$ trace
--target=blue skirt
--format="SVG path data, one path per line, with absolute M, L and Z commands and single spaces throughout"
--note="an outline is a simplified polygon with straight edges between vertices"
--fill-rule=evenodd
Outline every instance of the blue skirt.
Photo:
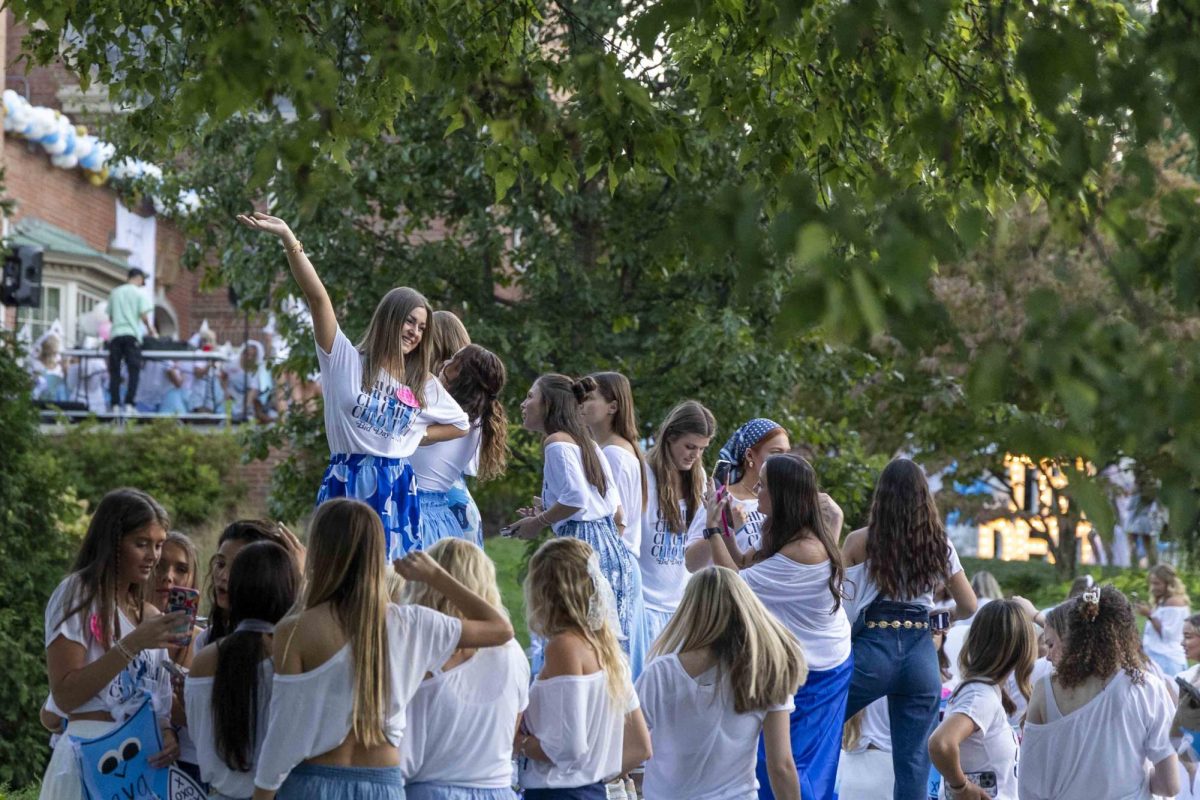
M 674 611 L 660 611 L 646 607 L 644 611 L 645 627 L 645 635 L 647 654 L 654 644 L 674 615 Z
M 594 521 L 566 521 L 556 533 L 561 537 L 572 537 L 588 543 L 597 554 L 602 572 L 608 579 L 616 598 L 618 619 L 621 627 L 622 647 L 629 659 L 632 676 L 634 680 L 641 674 L 648 648 L 646 633 L 640 568 L 637 561 L 628 551 L 619 538 L 613 518 L 608 517 Z
M 404 782 L 400 767 L 335 767 L 302 763 L 293 769 L 277 793 L 278 800 L 405 800 Z
M 800 687 L 794 698 L 795 707 L 790 717 L 791 746 L 800 782 L 801 796 L 807 800 L 834 800 L 846 704 L 853 672 L 853 657 L 848 657 L 842 664 L 829 670 L 809 671 L 805 684 Z M 760 800 L 775 800 L 768 777 L 764 741 L 760 735 L 756 775 L 760 785 L 758 796 Z
M 376 510 L 382 522 L 386 540 L 386 555 L 389 562 L 401 557 L 410 550 L 421 549 L 420 532 L 420 515 L 414 474 L 407 458 L 389 458 L 360 454 L 332 454 L 317 496 L 317 505 L 335 497 L 349 497 L 361 500 Z
M 516 800 L 517 796 L 511 788 L 483 788 L 460 786 L 450 784 L 429 782 L 409 783 L 405 788 L 407 800 Z
M 523 797 L 527 800 L 605 800 L 607 796 L 606 786 L 602 783 L 598 783 L 587 786 L 572 788 L 555 788 L 523 789 Z
M 478 507 L 468 489 L 464 478 L 460 477 L 450 488 L 447 492 L 450 510 L 454 515 L 462 530 L 462 537 L 482 548 L 483 544 L 482 519 Z
M 418 490 L 418 497 L 420 513 L 420 548 L 426 550 L 439 540 L 446 538 L 465 538 L 462 528 L 450 506 L 448 493 L 438 492 L 429 492 Z

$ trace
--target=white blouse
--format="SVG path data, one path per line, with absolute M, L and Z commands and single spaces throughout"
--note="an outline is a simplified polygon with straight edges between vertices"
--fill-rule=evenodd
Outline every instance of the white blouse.
M 169 658 L 166 648 L 142 651 L 116 676 L 94 696 L 72 710 L 72 715 L 99 711 L 109 713 L 118 723 L 141 708 L 143 693 L 150 693 L 155 713 L 162 721 L 169 718 L 172 701 L 171 675 L 165 665 Z M 73 574 L 63 580 L 51 595 L 45 613 L 44 643 L 47 648 L 58 639 L 62 638 L 80 645 L 85 649 L 85 665 L 98 660 L 107 652 L 99 637 L 99 620 L 95 609 L 85 609 L 64 618 L 64 614 L 78 603 L 79 578 Z M 111 634 L 114 641 L 133 631 L 136 625 L 118 608 L 119 627 Z M 51 693 L 45 708 L 65 719 L 69 714 L 57 706 Z
M 418 447 L 410 457 L 410 463 L 413 469 L 419 492 L 447 493 L 452 485 L 465 475 L 473 475 L 477 473 L 481 435 L 479 426 L 472 426 L 466 436 L 460 438 Z
M 741 571 L 741 577 L 772 614 L 795 635 L 803 648 L 810 669 L 820 671 L 830 669 L 844 663 L 851 653 L 850 624 L 844 608 L 839 604 L 835 609 L 835 599 L 829 587 L 830 561 L 814 564 L 801 564 L 781 553 L 776 554 Z
M 617 445 L 608 445 L 601 449 L 614 479 L 620 504 L 624 510 L 624 530 L 622 534 L 622 540 L 629 552 L 637 559 L 640 552 L 642 533 L 643 494 L 642 489 L 642 465 L 638 458 L 627 450 Z
M 1152 619 L 1157 620 L 1161 626 L 1162 632 L 1157 632 L 1151 623 L 1147 622 L 1143 630 L 1143 648 L 1148 655 L 1171 659 L 1178 663 L 1186 663 L 1186 657 L 1182 644 L 1183 626 L 1186 620 L 1192 614 L 1188 606 L 1159 606 L 1152 611 Z
M 512 639 L 503 646 L 480 649 L 468 660 L 446 671 L 439 668 L 423 681 L 407 707 L 407 731 L 401 750 L 401 768 L 406 783 L 430 782 L 477 788 L 509 788 L 512 781 L 512 750 L 518 716 L 528 706 L 530 666 L 519 644 Z
M 638 698 L 631 682 L 626 681 L 624 702 L 615 703 L 609 695 L 606 673 L 602 670 L 585 676 L 569 675 L 534 680 L 530 690 L 528 708 L 525 715 L 525 725 L 538 740 L 550 763 L 524 758 L 518 760 L 520 786 L 524 788 L 574 788 L 586 786 L 615 777 L 621 770 L 625 716 L 639 708 Z
M 960 743 L 960 765 L 968 780 L 989 791 L 990 796 L 1005 800 L 1017 800 L 1017 779 L 1019 748 L 1017 737 L 1004 710 L 999 686 L 973 681 L 960 686 L 952 696 L 945 710 L 945 716 L 957 713 L 969 718 L 978 729 Z M 942 800 L 949 800 L 948 789 L 943 781 Z
M 249 798 L 254 792 L 255 767 L 268 729 L 272 683 L 274 675 L 273 663 L 269 657 L 259 663 L 257 675 L 258 686 L 256 723 L 253 753 L 247 772 L 232 769 L 218 754 L 215 739 L 215 727 L 212 706 L 213 677 L 202 678 L 189 676 L 185 683 L 185 702 L 188 724 L 197 748 L 197 761 L 203 780 L 223 796 L 231 798 Z
M 255 787 L 276 790 L 299 763 L 332 750 L 342 744 L 351 732 L 355 681 L 350 643 L 322 664 L 309 672 L 274 676 L 268 731 L 259 758 L 255 778 Z M 383 721 L 384 731 L 390 741 L 399 744 L 406 726 L 405 707 L 417 690 L 425 673 L 434 671 L 447 661 L 457 647 L 461 634 L 461 620 L 421 606 L 407 605 L 388 605 L 387 628 L 390 670 L 390 704 Z
M 735 711 L 728 675 L 720 675 L 716 666 L 695 678 L 688 673 L 674 653 L 653 659 L 637 680 L 638 697 L 651 734 L 653 755 L 645 766 L 644 795 L 647 800 L 665 800 L 684 797 L 694 800 L 738 800 L 756 796 L 758 785 L 755 774 L 758 740 L 767 714 L 776 711 L 790 713 L 795 707 L 790 695 L 782 704 L 740 714 Z
M 1143 684 L 1137 686 L 1122 669 L 1100 693 L 1081 708 L 1062 716 L 1054 699 L 1050 677 L 1044 678 L 1033 691 L 1045 693 L 1047 722 L 1040 724 L 1025 722 L 1018 784 L 1021 800 L 1151 800 L 1148 767 L 1175 753 L 1168 737 L 1174 713 L 1164 693 L 1155 684 L 1156 678 L 1146 674 Z
M 324 400 L 324 418 L 326 434 L 331 453 L 363 454 L 389 458 L 409 458 L 418 447 L 428 427 L 435 424 L 449 424 L 466 431 L 469 426 L 468 417 L 435 377 L 430 377 L 424 387 L 424 406 L 417 405 L 412 391 L 388 373 L 381 372 L 375 385 L 365 392 L 362 387 L 364 362 L 361 354 L 339 328 L 330 351 L 326 353 L 318 343 L 316 350 L 320 367 Z
M 594 521 L 613 516 L 620 503 L 615 481 L 608 463 L 597 445 L 591 444 L 597 455 L 606 480 L 607 492 L 602 496 L 592 484 L 587 481 L 579 446 L 569 442 L 552 442 L 545 446 L 542 496 L 544 508 L 549 509 L 557 503 L 581 509 L 567 519 L 554 524 L 553 529 L 557 532 L 569 521 Z

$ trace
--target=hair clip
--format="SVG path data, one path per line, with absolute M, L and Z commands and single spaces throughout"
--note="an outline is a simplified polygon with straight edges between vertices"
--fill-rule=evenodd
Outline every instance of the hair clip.
M 1095 620 L 1098 615 L 1101 594 L 1101 590 L 1098 585 L 1092 584 L 1081 596 L 1081 601 L 1083 605 L 1082 612 L 1086 620 L 1090 622 Z

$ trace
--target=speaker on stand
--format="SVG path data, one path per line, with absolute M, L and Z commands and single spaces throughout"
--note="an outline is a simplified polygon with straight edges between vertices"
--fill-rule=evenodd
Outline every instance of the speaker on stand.
M 38 308 L 41 304 L 41 290 L 44 252 L 42 248 L 29 246 L 15 246 L 5 256 L 2 281 L 0 285 L 0 302 L 8 306 Z

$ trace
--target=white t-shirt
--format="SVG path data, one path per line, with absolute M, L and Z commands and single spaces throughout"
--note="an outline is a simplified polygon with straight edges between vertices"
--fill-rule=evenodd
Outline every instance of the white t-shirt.
M 187 718 L 197 749 L 197 761 L 203 780 L 225 797 L 238 798 L 250 797 L 254 791 L 255 766 L 267 732 L 272 684 L 274 675 L 273 664 L 269 657 L 259 663 L 258 673 L 257 710 L 253 755 L 247 772 L 235 771 L 218 754 L 215 739 L 215 726 L 212 708 L 213 677 L 202 678 L 188 677 L 184 689 Z
M 1033 691 L 1045 693 L 1047 723 L 1037 724 L 1027 721 L 1025 725 L 1018 784 L 1021 800 L 1151 800 L 1148 766 L 1159 762 L 1175 752 L 1169 740 L 1169 732 L 1174 710 L 1152 676 L 1147 675 L 1142 685 L 1136 685 L 1122 669 L 1098 695 L 1082 707 L 1065 716 L 1060 713 L 1054 699 L 1050 678 L 1043 679 Z
M 259 756 L 255 777 L 255 787 L 276 790 L 296 765 L 305 760 L 325 753 L 340 745 L 351 732 L 355 681 L 350 643 L 313 670 L 298 674 L 274 675 L 268 732 Z M 390 741 L 400 744 L 406 725 L 406 705 L 417 691 L 425 673 L 433 671 L 446 662 L 457 647 L 461 633 L 461 620 L 421 606 L 409 605 L 388 605 L 386 622 L 390 669 L 390 702 L 384 722 L 384 731 Z
M 557 503 L 581 509 L 570 517 L 554 524 L 553 528 L 557 533 L 567 521 L 594 521 L 613 516 L 620 503 L 615 482 L 607 461 L 596 444 L 592 443 L 606 479 L 607 493 L 602 495 L 587 481 L 579 446 L 571 442 L 551 442 L 544 447 L 543 497 L 544 508 L 549 509 Z
M 744 515 L 744 523 L 735 532 L 734 538 L 738 547 L 743 553 L 752 548 L 759 549 L 761 545 L 761 536 L 762 526 L 766 519 L 766 515 L 758 511 L 758 502 L 757 497 L 745 500 L 732 497 L 732 503 L 740 509 Z M 704 542 L 703 536 L 704 524 L 696 528 L 689 529 L 687 541 L 688 547 L 697 541 Z
M 424 388 L 424 407 L 416 407 L 413 393 L 398 380 L 382 371 L 376 384 L 368 393 L 362 390 L 363 356 L 338 328 L 330 353 L 324 352 L 320 345 L 316 347 L 322 382 L 326 434 L 331 453 L 365 454 L 389 458 L 408 458 L 416 450 L 428 427 L 435 424 L 449 424 L 466 431 L 469 426 L 468 417 L 435 377 L 430 377 Z
M 908 598 L 898 598 L 882 597 L 879 589 L 869 574 L 870 561 L 868 560 L 846 569 L 845 589 L 847 597 L 847 612 L 855 618 L 876 599 L 893 600 L 921 605 L 932 610 L 934 606 L 933 597 L 934 586 L 928 587 L 926 591 L 916 597 Z M 947 570 L 942 578 L 947 582 L 955 575 L 964 570 L 953 543 L 948 540 Z
M 758 786 L 755 776 L 758 740 L 767 713 L 774 711 L 789 713 L 794 709 L 793 698 L 766 709 L 740 714 L 735 712 L 728 675 L 720 675 L 717 666 L 694 678 L 688 674 L 675 653 L 653 659 L 646 665 L 636 684 L 641 707 L 651 733 L 653 756 L 645 766 L 644 797 L 649 800 L 686 797 L 692 800 L 730 800 L 755 797 Z
M 528 704 L 530 666 L 519 644 L 512 639 L 503 646 L 479 649 L 471 658 L 447 671 L 436 670 L 423 681 L 407 707 L 407 730 L 401 749 L 401 767 L 406 783 L 431 782 L 478 788 L 507 788 L 511 786 L 513 741 L 518 717 Z
M 1186 657 L 1182 644 L 1183 626 L 1186 620 L 1191 614 L 1190 608 L 1183 606 L 1159 606 L 1152 611 L 1152 619 L 1157 620 L 1162 628 L 1162 633 L 1157 632 L 1152 624 L 1148 621 L 1143 630 L 1143 648 L 1149 656 L 1171 659 L 1179 663 L 1186 663 Z
M 622 540 L 627 549 L 635 558 L 639 556 L 642 537 L 643 496 L 642 489 L 642 465 L 636 456 L 618 445 L 609 445 L 602 448 L 602 452 L 608 463 L 616 485 L 618 497 L 624 512 L 624 521 L 625 527 L 622 533 Z
M 680 500 L 680 517 L 685 527 L 684 531 L 667 531 L 667 524 L 660 514 L 657 485 L 653 470 L 647 470 L 648 490 L 646 512 L 642 520 L 643 541 L 639 558 L 645 608 L 661 612 L 674 612 L 681 601 L 689 576 L 685 563 L 686 542 L 696 533 L 701 540 L 706 521 L 705 511 L 702 505 L 698 506 L 691 520 L 687 520 L 686 501 Z
M 587 786 L 616 776 L 621 770 L 625 716 L 640 707 L 632 682 L 626 682 L 624 703 L 615 703 L 609 696 L 606 673 L 602 670 L 585 676 L 568 675 L 534 680 L 529 693 L 529 704 L 524 717 L 526 725 L 552 763 L 523 758 L 518 760 L 520 786 L 524 788 L 573 788 Z
M 171 676 L 164 663 L 170 659 L 165 648 L 141 651 L 125 668 L 94 696 L 72 710 L 73 714 L 101 711 L 109 713 L 115 721 L 122 721 L 141 707 L 143 691 L 150 693 L 156 715 L 161 719 L 169 717 L 172 700 Z M 64 614 L 78 603 L 79 578 L 73 574 L 63 580 L 51 595 L 46 608 L 44 623 L 44 641 L 47 648 L 60 637 L 85 647 L 85 665 L 98 660 L 107 652 L 99 637 L 99 620 L 95 608 L 78 612 L 64 619 Z M 118 608 L 119 628 L 111 633 L 114 642 L 133 631 L 136 625 Z M 57 706 L 51 693 L 46 703 L 47 710 L 65 719 L 69 715 Z
M 418 447 L 410 457 L 410 463 L 413 469 L 419 491 L 444 493 L 449 491 L 450 487 L 464 475 L 476 475 L 477 471 L 481 436 L 480 427 L 473 425 L 465 437 Z
M 785 627 L 792 631 L 802 646 L 810 669 L 819 671 L 830 669 L 844 663 L 851 653 L 850 624 L 843 607 L 837 607 L 829 586 L 830 561 L 812 565 L 798 563 L 780 552 L 776 554 L 741 571 L 741 576 L 754 593 Z
M 979 729 L 962 741 L 959 748 L 961 768 L 971 782 L 982 787 L 990 796 L 1004 800 L 1017 800 L 1017 775 L 1019 755 L 1019 743 L 1003 707 L 1000 688 L 994 685 L 973 681 L 959 686 L 945 709 L 945 716 L 957 713 L 968 717 Z M 950 797 L 943 782 L 942 795 L 944 800 Z
M 871 747 L 888 753 L 892 751 L 889 708 L 887 696 L 883 696 L 867 705 L 863 711 L 859 740 L 856 746 L 852 752 L 861 752 Z

